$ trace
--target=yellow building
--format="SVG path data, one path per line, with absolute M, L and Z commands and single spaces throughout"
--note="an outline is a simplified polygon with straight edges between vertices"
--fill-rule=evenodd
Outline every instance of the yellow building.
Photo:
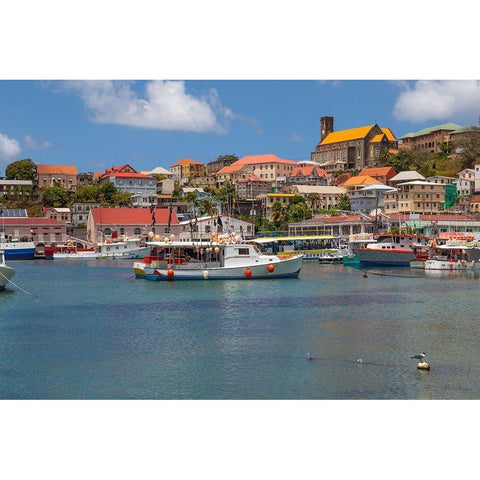
M 181 159 L 171 166 L 170 170 L 174 176 L 174 178 L 177 183 L 186 184 L 193 181 L 197 177 L 201 177 L 205 176 L 206 172 L 206 166 L 200 162 L 194 161 L 190 159 Z
M 422 181 L 416 181 L 401 183 L 397 185 L 397 190 L 384 193 L 384 211 L 386 214 L 391 213 L 434 213 L 440 211 L 440 204 L 445 203 L 445 196 L 444 185 L 437 183 Z

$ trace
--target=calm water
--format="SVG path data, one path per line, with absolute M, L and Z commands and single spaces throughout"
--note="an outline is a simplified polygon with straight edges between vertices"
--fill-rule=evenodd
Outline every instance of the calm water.
M 92 261 L 79 263 L 55 261 L 11 262 L 18 272 L 13 281 L 34 295 L 28 295 L 11 286 L 0 295 L 0 398 L 9 399 L 480 399 L 480 335 L 479 322 L 480 302 L 478 274 L 430 275 L 405 269 L 382 270 L 383 275 L 362 276 L 362 272 L 341 266 L 304 265 L 300 278 L 283 280 L 192 282 L 149 282 L 132 278 L 131 261 Z M 410 355 L 427 351 L 431 372 L 418 371 Z M 307 353 L 311 353 L 315 360 L 307 361 Z

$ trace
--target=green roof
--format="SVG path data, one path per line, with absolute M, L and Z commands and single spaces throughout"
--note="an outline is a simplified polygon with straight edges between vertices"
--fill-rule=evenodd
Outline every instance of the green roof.
M 450 123 L 446 123 L 426 128 L 421 130 L 417 132 L 408 133 L 399 139 L 407 138 L 416 137 L 429 134 L 439 130 L 446 130 L 453 131 L 465 128 L 460 125 L 454 123 L 448 122 Z
M 454 133 L 458 133 L 475 132 L 480 132 L 480 127 L 471 125 L 467 125 L 467 126 L 456 130 Z

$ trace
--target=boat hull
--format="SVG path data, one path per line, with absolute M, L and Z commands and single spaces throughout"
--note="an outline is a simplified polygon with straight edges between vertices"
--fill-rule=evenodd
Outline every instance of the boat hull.
M 414 260 L 416 256 L 413 250 L 408 251 L 396 250 L 364 249 L 353 249 L 353 251 L 358 260 L 361 264 L 395 266 L 409 266 L 411 260 Z
M 15 270 L 12 268 L 5 265 L 0 265 L 0 290 L 3 290 L 11 279 L 15 274 Z
M 204 268 L 200 265 L 193 268 L 189 265 L 175 265 L 175 268 L 159 268 L 140 262 L 134 262 L 134 270 L 136 278 L 141 278 L 152 281 L 194 280 L 238 280 L 261 279 L 286 278 L 297 278 L 300 272 L 302 265 L 302 256 L 297 256 L 291 258 L 272 263 L 272 262 L 255 265 L 226 267 Z M 272 264 L 274 268 L 269 267 Z
M 4 251 L 5 260 L 27 260 L 34 259 L 35 255 L 35 246 L 33 242 L 2 242 L 0 245 L 0 249 Z

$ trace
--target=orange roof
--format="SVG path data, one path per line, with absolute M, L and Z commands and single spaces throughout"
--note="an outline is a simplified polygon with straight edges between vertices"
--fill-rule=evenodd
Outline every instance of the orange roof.
M 362 169 L 359 174 L 359 175 L 380 176 L 386 176 L 389 174 L 394 174 L 392 175 L 393 177 L 396 173 L 393 167 L 369 167 Z
M 388 140 L 391 141 L 397 141 L 396 137 L 395 136 L 391 130 L 391 129 L 387 127 L 388 128 L 381 128 L 382 132 L 386 135 Z
M 480 196 L 474 196 L 476 197 L 472 197 L 470 201 L 470 203 L 480 203 Z
M 231 164 L 231 165 L 223 167 L 218 171 L 216 173 L 217 176 L 223 174 L 228 174 L 236 172 L 241 170 L 243 166 L 244 165 L 239 165 Z
M 354 176 L 345 181 L 341 186 L 347 186 L 366 185 L 377 184 L 381 184 L 383 183 L 375 179 L 368 175 L 357 175 L 359 176 Z
M 300 167 L 296 167 L 289 176 L 307 176 L 311 175 L 314 169 L 315 169 L 317 175 L 321 177 L 321 176 L 325 176 L 327 175 L 326 171 L 322 168 L 317 167 L 313 165 L 309 165 L 309 166 Z
M 51 175 L 55 174 L 56 175 L 60 174 L 63 175 L 77 175 L 77 170 L 76 166 L 72 165 L 37 165 L 37 175 Z
M 382 133 L 375 136 L 371 141 L 371 143 L 378 143 L 382 141 L 384 139 L 385 135 L 385 134 Z
M 204 165 L 200 162 L 191 160 L 192 159 L 183 158 L 185 159 L 181 159 L 172 165 L 171 167 L 187 165 L 188 164 L 197 164 Z
M 149 179 L 153 178 L 153 177 L 145 175 L 139 173 L 121 172 L 113 171 L 115 172 L 108 173 L 102 176 L 102 178 L 114 177 L 119 178 L 138 178 Z
M 246 165 L 266 163 L 278 163 L 297 164 L 296 161 L 286 159 L 282 159 L 277 156 L 273 154 L 265 154 L 261 155 L 255 155 L 245 156 L 233 163 L 232 165 Z
M 107 225 L 152 225 L 152 215 L 149 208 L 92 208 L 91 211 L 96 224 Z M 170 211 L 169 208 L 155 208 L 155 224 L 167 225 Z M 178 219 L 174 211 L 172 211 L 171 224 L 178 224 Z
M 332 132 L 325 137 L 320 143 L 322 145 L 330 144 L 340 142 L 364 138 L 372 128 L 375 125 L 370 125 L 368 126 L 358 127 L 356 128 L 334 132 Z

